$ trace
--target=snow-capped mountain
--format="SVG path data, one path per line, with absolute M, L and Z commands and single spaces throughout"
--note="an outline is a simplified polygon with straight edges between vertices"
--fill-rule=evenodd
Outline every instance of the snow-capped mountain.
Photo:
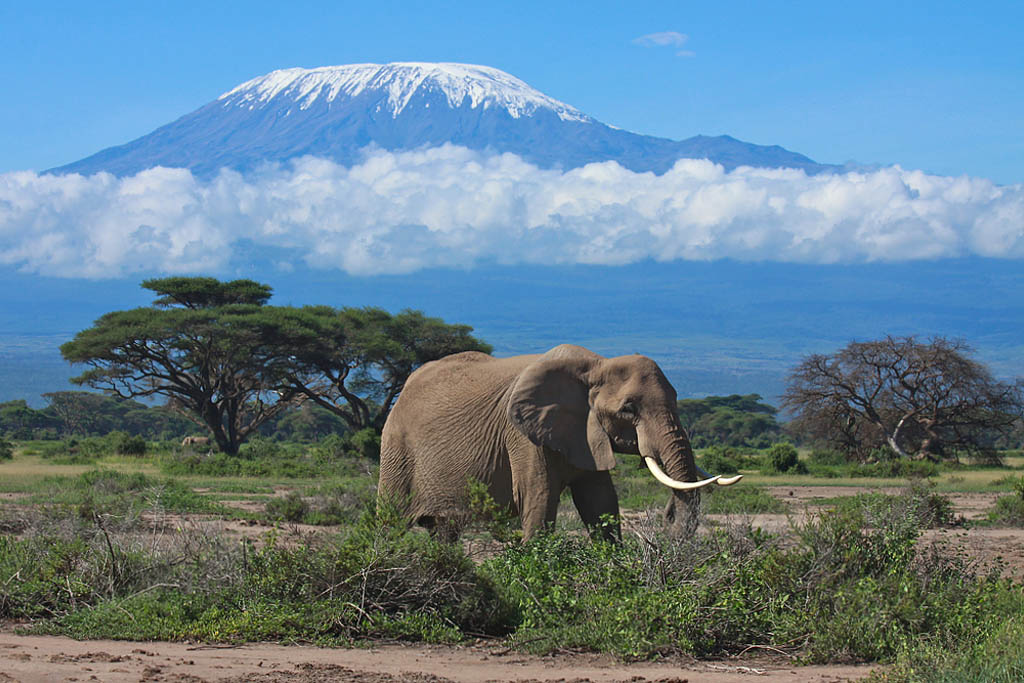
M 76 162 L 51 170 L 58 173 L 92 173 L 103 171 L 125 176 L 154 166 L 187 167 L 199 176 L 210 176 L 223 167 L 246 171 L 263 164 L 305 155 L 324 157 L 345 165 L 358 161 L 367 145 L 395 151 L 450 143 L 474 149 L 514 153 L 544 167 L 574 168 L 591 162 L 613 160 L 632 170 L 664 173 L 678 158 L 708 158 L 730 169 L 741 165 L 800 168 L 812 173 L 832 168 L 780 147 L 752 145 L 727 136 L 698 136 L 679 141 L 631 133 L 604 124 L 570 106 L 540 92 L 505 72 L 490 67 L 447 63 L 393 63 L 278 70 L 239 85 L 203 107 L 125 145 L 109 148 Z

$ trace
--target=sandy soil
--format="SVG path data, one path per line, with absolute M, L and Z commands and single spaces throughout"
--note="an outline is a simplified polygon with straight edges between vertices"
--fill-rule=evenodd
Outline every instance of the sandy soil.
M 836 682 L 864 678 L 873 667 L 845 665 L 797 667 L 786 660 L 761 658 L 718 661 L 677 660 L 626 664 L 604 656 L 568 653 L 545 657 L 526 656 L 493 643 L 456 647 L 387 644 L 369 650 L 252 644 L 236 647 L 203 646 L 185 643 L 147 643 L 112 641 L 76 641 L 60 637 L 19 636 L 10 625 L 0 628 L 0 683 L 7 681 L 199 682 L 314 683 L 330 681 L 393 682 L 497 681 L 582 683 L 619 681 L 677 683 L 684 681 L 723 683 L 759 680 Z M 923 538 L 936 552 L 958 554 L 981 567 L 1024 581 L 1024 529 L 972 528 L 930 529 Z M 817 509 L 822 499 L 859 493 L 865 489 L 834 486 L 787 486 L 768 489 L 791 506 L 791 515 L 742 515 L 744 522 L 773 531 L 785 531 L 792 522 Z M 967 519 L 981 519 L 999 494 L 967 493 L 950 495 L 957 514 Z M 202 520 L 219 532 L 250 536 L 262 534 L 267 528 L 219 520 Z M 294 541 L 325 530 L 288 525 L 282 531 Z M 716 515 L 710 521 L 725 521 Z
M 585 682 L 678 683 L 685 681 L 719 683 L 805 681 L 828 683 L 859 679 L 869 674 L 870 666 L 795 667 L 785 662 L 760 659 L 719 662 L 668 661 L 664 662 L 621 663 L 604 656 L 569 654 L 546 657 L 525 656 L 494 645 L 455 647 L 387 645 L 370 649 L 324 649 L 312 647 L 251 644 L 239 647 L 198 646 L 181 643 L 136 643 L 117 641 L 75 641 L 58 637 L 22 636 L 0 631 L 0 681 L 18 681 L 22 683 L 75 681 L 200 683 L 205 681 L 227 683 L 315 683 L 338 681 L 389 683 L 394 681 L 435 682 Z

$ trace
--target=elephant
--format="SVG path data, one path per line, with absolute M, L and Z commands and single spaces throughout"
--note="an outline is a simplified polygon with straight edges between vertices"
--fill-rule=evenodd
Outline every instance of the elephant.
M 186 436 L 183 440 L 181 444 L 182 447 L 199 446 L 205 446 L 209 444 L 211 438 L 202 436 Z
M 462 352 L 425 364 L 410 375 L 385 424 L 382 434 L 378 501 L 396 505 L 409 521 L 449 540 L 457 539 L 465 510 L 468 481 L 481 482 L 499 506 L 520 518 L 524 541 L 554 524 L 561 493 L 568 486 L 578 514 L 594 535 L 619 538 L 619 504 L 609 471 L 616 463 L 614 452 L 641 455 L 655 479 L 673 490 L 666 516 L 670 521 L 679 505 L 687 505 L 694 491 L 709 484 L 731 485 L 742 477 L 710 476 L 696 466 L 691 446 L 676 409 L 676 393 L 655 361 L 640 355 L 605 358 L 582 347 L 564 343 L 543 354 L 496 358 L 480 352 Z

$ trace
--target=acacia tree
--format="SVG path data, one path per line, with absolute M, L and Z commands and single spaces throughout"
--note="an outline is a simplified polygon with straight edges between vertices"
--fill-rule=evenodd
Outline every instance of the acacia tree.
M 935 460 L 941 457 L 956 458 L 959 451 L 974 455 L 990 454 L 994 438 L 1011 430 L 1024 411 L 1024 384 L 997 382 L 985 366 L 969 358 L 971 349 L 962 341 L 936 337 L 925 343 L 913 337 L 887 337 L 881 340 L 851 343 L 833 355 L 810 354 L 791 372 L 782 405 L 796 415 L 791 427 L 800 434 L 825 441 L 862 458 L 872 449 L 886 444 L 901 457 L 911 455 Z
M 72 382 L 93 387 L 124 398 L 164 396 L 169 406 L 209 431 L 222 452 L 236 454 L 241 443 L 264 422 L 300 398 L 299 392 L 281 385 L 277 374 L 281 359 L 281 349 L 265 342 L 271 287 L 249 280 L 221 282 L 214 278 L 171 278 L 146 280 L 142 286 L 159 294 L 154 306 L 107 313 L 60 348 L 67 361 L 92 366 Z
M 466 325 L 449 324 L 438 318 L 425 316 L 421 311 L 406 310 L 394 315 L 376 307 L 335 309 L 327 306 L 309 306 L 301 308 L 278 309 L 275 313 L 274 345 L 291 353 L 289 360 L 281 364 L 281 374 L 287 387 L 342 418 L 355 431 L 370 428 L 380 432 L 392 405 L 412 372 L 422 364 L 455 353 L 466 351 L 491 352 L 491 346 L 471 336 L 472 328 Z

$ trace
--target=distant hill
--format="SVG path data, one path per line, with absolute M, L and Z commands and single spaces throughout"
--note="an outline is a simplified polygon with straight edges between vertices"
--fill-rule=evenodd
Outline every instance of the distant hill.
M 218 99 L 140 138 L 54 169 L 50 172 L 90 174 L 105 171 L 124 177 L 154 166 L 183 167 L 204 178 L 225 167 L 247 172 L 266 162 L 280 162 L 307 154 L 349 165 L 359 160 L 367 145 L 390 150 L 407 150 L 450 143 L 474 149 L 516 154 L 542 167 L 567 169 L 610 159 L 633 171 L 664 173 L 680 158 L 707 158 L 730 170 L 739 166 L 799 168 L 814 174 L 834 168 L 778 146 L 755 145 L 727 136 L 697 136 L 679 141 L 638 134 L 611 127 L 536 90 L 511 75 L 491 67 L 444 63 L 394 63 L 284 69 L 250 80 L 221 95 Z

